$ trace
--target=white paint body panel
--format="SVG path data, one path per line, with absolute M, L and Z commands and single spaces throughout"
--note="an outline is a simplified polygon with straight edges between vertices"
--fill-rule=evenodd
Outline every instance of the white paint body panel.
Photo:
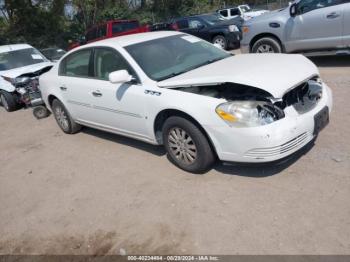
M 170 88 L 164 86 L 201 84 L 216 82 L 238 82 L 242 84 L 251 85 L 266 90 L 276 97 L 280 97 L 288 90 L 297 84 L 318 73 L 316 67 L 309 61 L 301 56 L 295 55 L 274 55 L 266 56 L 242 55 L 220 61 L 162 82 L 156 82 L 148 78 L 123 47 L 130 43 L 136 43 L 177 34 L 170 32 L 156 32 L 119 37 L 98 42 L 70 51 L 74 52 L 82 48 L 97 46 L 102 47 L 111 47 L 120 52 L 135 70 L 140 79 L 141 84 L 112 84 L 108 81 L 70 77 L 63 83 L 58 75 L 58 63 L 50 71 L 40 77 L 40 84 L 44 101 L 50 109 L 49 97 L 54 96 L 62 102 L 76 121 L 82 124 L 114 133 L 120 134 L 154 144 L 159 144 L 154 131 L 154 125 L 157 115 L 164 110 L 169 109 L 179 110 L 191 116 L 202 126 L 213 144 L 219 159 L 227 161 L 250 162 L 264 162 L 276 160 L 292 153 L 301 148 L 313 138 L 314 115 L 325 106 L 332 108 L 332 98 L 330 89 L 324 84 L 324 95 L 316 107 L 310 112 L 300 115 L 290 106 L 285 111 L 286 117 L 271 124 L 259 127 L 241 128 L 231 127 L 218 116 L 215 111 L 217 106 L 227 100 L 185 92 Z M 303 133 L 310 134 L 303 142 L 294 149 L 287 153 L 262 159 L 245 156 L 248 151 L 257 148 L 267 148 L 281 145 Z M 97 90 L 102 93 L 102 97 L 94 97 L 90 93 Z M 86 105 L 81 106 L 68 102 L 73 99 Z M 64 92 L 59 87 L 64 83 L 68 91 Z

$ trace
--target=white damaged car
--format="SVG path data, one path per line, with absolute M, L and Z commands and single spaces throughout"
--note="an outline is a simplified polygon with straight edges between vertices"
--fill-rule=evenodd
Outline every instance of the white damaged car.
M 198 38 L 177 32 L 154 32 L 125 36 L 101 41 L 80 47 L 68 53 L 47 73 L 41 76 L 40 84 L 44 101 L 53 112 L 59 126 L 65 133 L 72 134 L 80 130 L 81 126 L 87 126 L 126 136 L 157 145 L 164 145 L 170 159 L 178 166 L 186 171 L 198 173 L 207 171 L 217 158 L 223 161 L 244 162 L 268 162 L 287 157 L 310 142 L 329 121 L 329 113 L 332 107 L 332 93 L 325 83 L 321 81 L 316 66 L 306 58 L 300 55 L 267 54 L 263 55 L 240 55 L 234 56 Z
M 19 83 L 15 81 L 21 81 L 20 77 L 38 75 L 42 72 L 46 72 L 50 67 L 52 63 L 43 56 L 38 50 L 27 44 L 16 44 L 12 45 L 8 45 L 0 46 L 0 102 L 8 112 L 18 109 L 22 105 L 26 104 L 29 100 L 33 99 L 32 94 L 37 93 L 32 90 L 29 93 L 26 86 L 25 90 L 22 88 L 16 88 Z M 40 99 L 39 95 L 35 94 L 35 99 Z

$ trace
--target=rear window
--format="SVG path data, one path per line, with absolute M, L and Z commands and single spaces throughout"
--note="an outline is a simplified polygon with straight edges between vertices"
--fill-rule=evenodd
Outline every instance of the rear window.
M 33 48 L 25 48 L 27 49 L 22 49 L 8 52 L 0 53 L 0 71 L 10 70 L 13 69 L 31 65 L 48 61 L 39 51 Z
M 221 10 L 220 13 L 222 16 L 227 17 L 228 17 L 228 10 Z
M 187 19 L 181 19 L 183 20 L 179 20 L 176 22 L 179 29 L 185 29 L 189 27 L 189 24 Z
M 96 39 L 97 37 L 97 28 L 92 28 L 94 29 L 89 30 L 86 35 L 86 41 L 90 41 Z
M 129 22 L 113 23 L 112 26 L 112 30 L 113 34 L 120 33 L 131 30 L 136 29 L 139 27 L 139 23 L 136 21 L 131 21 L 133 22 Z

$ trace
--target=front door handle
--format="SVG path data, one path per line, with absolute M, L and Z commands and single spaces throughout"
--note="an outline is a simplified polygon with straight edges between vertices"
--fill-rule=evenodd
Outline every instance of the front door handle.
M 335 12 L 333 12 L 326 15 L 328 16 L 325 16 L 329 19 L 333 19 L 336 18 L 340 16 L 341 15 Z
M 101 97 L 102 95 L 102 93 L 98 90 L 94 91 L 93 90 L 92 95 L 96 97 Z
M 67 89 L 67 87 L 63 86 L 62 86 L 59 88 L 63 91 L 66 91 Z

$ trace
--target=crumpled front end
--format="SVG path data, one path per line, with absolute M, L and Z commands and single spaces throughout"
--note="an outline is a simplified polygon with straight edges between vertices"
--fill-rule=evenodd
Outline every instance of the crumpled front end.
M 302 148 L 317 136 L 320 131 L 327 125 L 329 114 L 332 109 L 332 93 L 328 86 L 323 82 L 309 88 L 308 85 L 316 84 L 313 82 L 310 84 L 304 83 L 286 93 L 282 100 L 274 102 L 284 111 L 284 117 L 270 124 L 254 127 L 241 127 L 241 128 L 226 126 L 204 126 L 208 133 L 216 148 L 219 159 L 224 161 L 235 162 L 270 162 L 284 158 L 292 154 Z M 321 94 L 317 87 L 321 88 Z

